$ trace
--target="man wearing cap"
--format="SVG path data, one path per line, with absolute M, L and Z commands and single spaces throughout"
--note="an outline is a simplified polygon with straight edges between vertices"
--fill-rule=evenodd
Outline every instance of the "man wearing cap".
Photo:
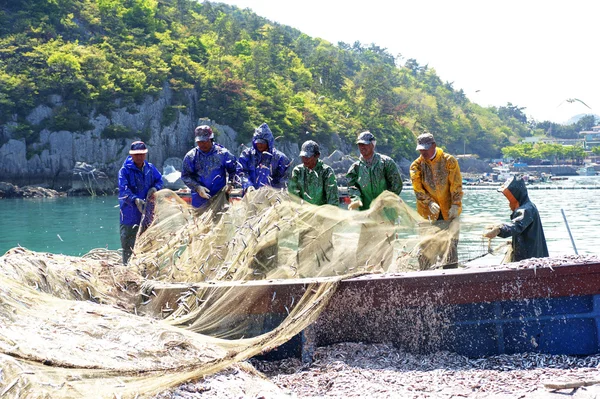
M 146 201 L 158 190 L 163 188 L 162 175 L 154 165 L 146 161 L 146 155 L 148 150 L 144 142 L 137 141 L 131 144 L 129 154 L 119 171 L 118 177 L 119 191 L 120 219 L 120 236 L 123 252 L 123 263 L 127 264 L 132 252 L 140 225 Z
M 331 167 L 325 164 L 319 159 L 320 155 L 319 144 L 309 139 L 302 144 L 300 155 L 303 163 L 294 168 L 288 184 L 289 193 L 313 205 L 332 205 L 338 208 L 339 200 L 337 182 L 335 173 Z M 297 261 L 299 267 L 309 267 L 314 262 L 322 263 L 331 259 L 331 254 L 333 250 L 332 235 L 332 226 L 320 214 L 311 219 L 313 224 L 311 228 L 304 228 L 299 233 Z
M 239 160 L 242 186 L 244 193 L 251 187 L 257 189 L 263 186 L 271 186 L 275 188 L 285 188 L 287 180 L 287 172 L 291 162 L 285 154 L 274 148 L 274 137 L 268 125 L 264 123 L 255 129 L 252 141 L 252 148 L 248 148 L 242 151 Z
M 195 141 L 197 146 L 188 152 L 185 156 L 183 162 L 181 179 L 191 189 L 192 205 L 197 208 L 207 206 L 208 200 L 222 190 L 228 193 L 232 188 L 237 171 L 237 162 L 236 157 L 220 144 L 214 143 L 214 134 L 210 126 L 206 125 L 201 125 L 195 128 Z
M 490 239 L 498 236 L 502 238 L 512 237 L 512 250 L 509 255 L 508 262 L 514 262 L 530 258 L 540 258 L 549 256 L 547 245 L 539 213 L 534 203 L 530 201 L 525 183 L 521 176 L 515 176 L 508 180 L 498 191 L 502 192 L 509 202 L 509 206 L 512 212 L 510 223 L 504 223 L 489 227 L 483 236 Z
M 437 147 L 434 137 L 430 132 L 418 136 L 416 149 L 422 154 L 411 164 L 410 174 L 414 191 L 417 201 L 417 212 L 423 217 L 438 225 L 441 229 L 446 229 L 450 226 L 450 222 L 458 218 L 462 210 L 462 178 L 458 162 L 452 155 L 445 153 L 442 149 Z M 445 260 L 445 268 L 457 267 L 458 228 L 450 242 L 448 254 Z M 422 268 L 428 268 L 434 259 L 419 259 Z
M 339 203 L 337 181 L 333 169 L 329 166 L 324 164 L 319 158 L 320 154 L 319 145 L 310 139 L 302 144 L 300 155 L 303 163 L 294 168 L 288 184 L 288 192 L 314 205 L 320 205 L 329 204 L 337 207 Z
M 369 209 L 372 201 L 380 195 L 383 191 L 388 190 L 400 196 L 402 188 L 402 180 L 396 164 L 391 158 L 385 155 L 375 152 L 376 140 L 373 134 L 368 131 L 360 133 L 356 142 L 361 155 L 358 161 L 351 165 L 347 173 L 348 183 L 348 192 L 351 198 L 351 202 L 348 207 L 351 211 L 357 209 L 364 210 Z
M 386 190 L 400 196 L 402 188 L 402 180 L 396 163 L 389 157 L 375 151 L 376 139 L 370 131 L 361 132 L 356 141 L 360 154 L 359 160 L 350 166 L 346 176 L 348 180 L 348 193 L 351 199 L 348 210 L 365 210 L 370 208 L 372 202 Z M 391 222 L 383 225 L 362 224 L 358 241 L 356 255 L 357 267 L 369 267 L 379 266 L 388 267 L 393 261 L 393 248 L 390 241 L 393 235 L 390 229 L 395 221 L 396 213 L 387 219 Z

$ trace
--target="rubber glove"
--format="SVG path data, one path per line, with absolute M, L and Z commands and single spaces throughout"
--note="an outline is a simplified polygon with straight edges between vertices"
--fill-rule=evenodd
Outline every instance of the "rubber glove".
M 139 198 L 136 198 L 135 200 L 135 204 L 138 209 L 140 213 L 144 213 L 144 211 L 145 201 Z
M 208 193 L 208 189 L 203 186 L 199 185 L 198 187 L 197 185 L 196 191 L 199 195 L 201 197 L 205 199 L 207 199 L 211 198 L 210 194 Z
M 449 221 L 450 220 L 454 220 L 457 216 L 458 218 L 459 206 L 454 204 L 454 205 L 451 206 L 448 212 Z
M 360 208 L 363 204 L 362 201 L 358 200 L 354 200 L 348 205 L 348 209 L 351 210 L 356 210 Z
M 432 201 L 431 201 L 429 205 L 429 209 L 431 214 L 434 215 L 438 215 L 440 211 L 440 207 L 436 202 Z
M 500 232 L 500 227 L 501 229 L 502 225 L 497 225 L 495 226 L 489 226 L 487 227 L 488 231 L 487 231 L 482 235 L 485 237 L 491 239 L 495 238 Z

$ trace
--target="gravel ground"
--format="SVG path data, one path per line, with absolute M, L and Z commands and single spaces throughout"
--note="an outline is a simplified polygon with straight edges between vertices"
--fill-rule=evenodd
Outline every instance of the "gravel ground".
M 460 397 L 483 398 L 585 398 L 600 397 L 600 388 L 594 385 L 584 387 L 555 390 L 545 387 L 544 384 L 569 382 L 586 383 L 600 382 L 600 356 L 577 357 L 561 355 L 546 355 L 530 353 L 514 355 L 502 355 L 479 359 L 472 359 L 449 352 L 439 352 L 428 355 L 414 355 L 400 351 L 389 345 L 381 344 L 370 344 L 344 343 L 316 349 L 314 364 L 307 368 L 297 359 L 287 359 L 275 362 L 252 361 L 256 368 L 267 376 L 279 387 L 293 393 L 299 398 L 340 397 L 387 398 L 391 397 L 414 398 L 447 398 Z

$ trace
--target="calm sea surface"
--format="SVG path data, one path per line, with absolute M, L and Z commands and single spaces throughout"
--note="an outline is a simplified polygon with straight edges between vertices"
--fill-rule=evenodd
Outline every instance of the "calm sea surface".
M 94 248 L 120 249 L 118 201 L 116 197 L 68 197 L 51 199 L 10 199 L 0 200 L 0 255 L 9 249 L 20 245 L 31 250 L 72 255 L 82 255 Z M 550 255 L 570 254 L 574 252 L 561 212 L 561 207 L 566 215 L 579 254 L 600 254 L 600 235 L 596 232 L 600 225 L 600 190 L 575 189 L 529 190 L 530 199 L 538 206 L 547 239 Z M 471 246 L 475 255 L 484 245 L 480 237 L 486 225 L 508 221 L 510 213 L 508 202 L 501 193 L 491 190 L 465 190 L 462 219 L 464 226 L 461 230 L 461 247 L 468 250 Z M 574 186 L 579 187 L 600 186 L 600 177 L 572 177 L 566 181 L 556 182 L 553 186 Z M 413 207 L 415 203 L 413 190 L 405 190 L 400 197 Z

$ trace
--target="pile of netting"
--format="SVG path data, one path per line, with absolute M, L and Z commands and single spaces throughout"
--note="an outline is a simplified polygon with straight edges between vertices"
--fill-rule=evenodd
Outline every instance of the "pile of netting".
M 367 273 L 394 273 L 442 266 L 450 254 L 452 240 L 458 237 L 458 222 L 440 226 L 424 220 L 392 193 L 385 192 L 364 212 L 349 211 L 328 205 L 317 207 L 289 197 L 287 193 L 266 188 L 249 192 L 242 200 L 232 201 L 224 193 L 214 197 L 206 209 L 193 209 L 170 190 L 159 191 L 144 217 L 145 231 L 138 237 L 130 263 L 124 267 L 115 252 L 97 251 L 81 258 L 31 252 L 23 248 L 14 248 L 0 258 L 0 397 L 36 397 L 59 398 L 100 397 L 146 397 L 187 381 L 217 372 L 232 364 L 280 346 L 315 321 L 342 279 Z M 271 287 L 284 281 L 300 283 L 303 295 L 285 304 L 285 317 L 267 330 L 264 323 L 256 327 L 256 316 L 265 305 L 265 295 L 274 303 L 276 293 Z M 488 247 L 480 239 L 478 252 L 487 253 Z

